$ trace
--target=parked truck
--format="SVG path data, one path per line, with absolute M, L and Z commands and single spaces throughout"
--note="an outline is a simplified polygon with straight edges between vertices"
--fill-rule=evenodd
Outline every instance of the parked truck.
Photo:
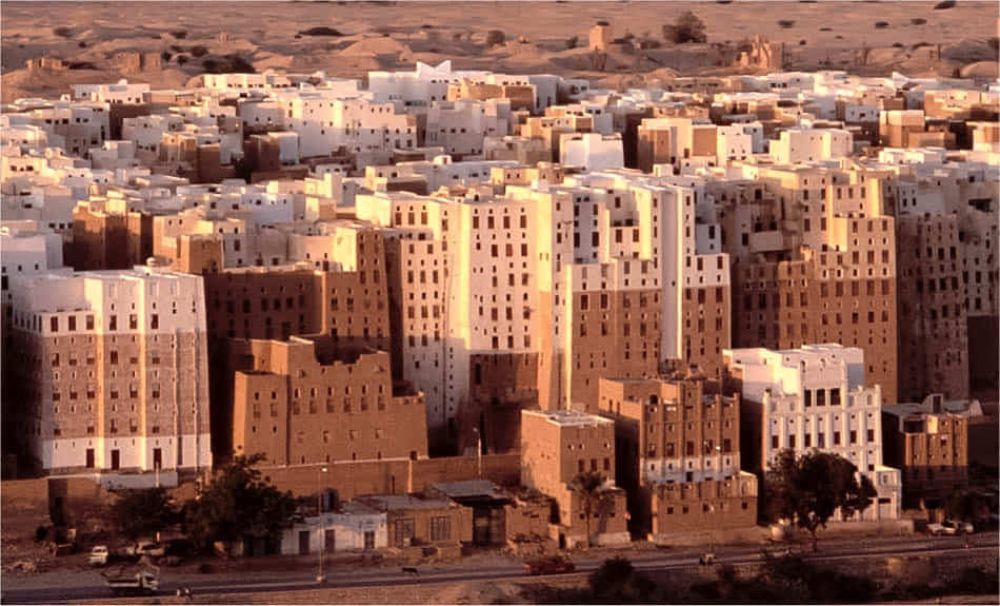
M 146 566 L 142 567 L 121 567 L 104 574 L 106 584 L 114 595 L 126 595 L 155 594 L 159 586 L 159 569 L 154 566 Z

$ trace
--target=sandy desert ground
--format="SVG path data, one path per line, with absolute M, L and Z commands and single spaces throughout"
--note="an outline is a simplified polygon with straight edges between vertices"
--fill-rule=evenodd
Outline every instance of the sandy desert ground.
M 617 86 L 640 82 L 642 74 L 658 77 L 680 74 L 732 72 L 724 56 L 757 33 L 786 45 L 791 69 L 835 68 L 884 75 L 896 70 L 911 75 L 953 75 L 970 64 L 986 61 L 973 69 L 995 78 L 998 4 L 991 1 L 959 0 L 952 9 L 934 10 L 935 1 L 831 1 L 581 2 L 25 2 L 2 2 L 2 99 L 6 102 L 19 97 L 59 95 L 73 83 L 117 80 L 120 76 L 162 87 L 181 87 L 206 70 L 245 61 L 258 71 L 271 68 L 301 72 L 325 70 L 332 75 L 362 77 L 368 70 L 406 68 L 416 61 L 435 62 L 450 58 L 456 67 L 523 73 L 574 74 Z M 587 44 L 587 29 L 601 19 L 611 22 L 616 38 L 628 35 L 660 42 L 663 46 L 636 51 L 612 50 L 603 71 L 596 71 Z M 689 9 L 707 25 L 708 43 L 674 46 L 662 41 L 661 28 Z M 113 62 L 114 54 L 127 51 L 161 54 L 162 68 L 125 74 Z M 25 70 L 26 60 L 45 56 L 60 57 L 74 68 L 63 71 Z M 507 42 L 487 47 L 488 31 L 502 30 Z M 302 33 L 317 27 L 333 29 L 326 36 Z M 858 59 L 867 48 L 865 65 Z

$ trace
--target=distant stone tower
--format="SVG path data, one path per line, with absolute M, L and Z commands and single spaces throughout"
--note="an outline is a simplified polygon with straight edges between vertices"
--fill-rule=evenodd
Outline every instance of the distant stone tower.
M 759 35 L 755 35 L 752 41 L 750 52 L 741 52 L 737 63 L 743 67 L 754 67 L 772 70 L 779 70 L 783 69 L 784 63 L 784 43 L 776 44 L 772 44 L 765 38 Z
M 602 52 L 606 51 L 612 41 L 612 35 L 611 28 L 608 22 L 603 20 L 597 22 L 591 29 L 589 33 L 589 50 Z

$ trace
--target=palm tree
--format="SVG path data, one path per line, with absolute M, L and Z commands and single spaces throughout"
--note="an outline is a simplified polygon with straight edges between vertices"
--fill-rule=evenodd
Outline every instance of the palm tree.
M 603 517 L 611 501 L 611 494 L 606 485 L 606 481 L 603 475 L 596 471 L 585 471 L 578 474 L 569 485 L 570 490 L 580 498 L 585 518 L 587 547 L 591 546 L 591 518 L 595 509 Z

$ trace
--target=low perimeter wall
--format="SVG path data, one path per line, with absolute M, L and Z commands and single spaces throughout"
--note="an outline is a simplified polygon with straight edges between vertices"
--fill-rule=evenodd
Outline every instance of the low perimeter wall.
M 260 467 L 262 475 L 282 490 L 288 490 L 297 495 L 315 495 L 319 487 L 336 489 L 341 500 L 367 494 L 398 494 L 420 491 L 435 483 L 477 479 L 481 477 L 502 485 L 517 485 L 520 479 L 520 458 L 518 453 L 484 455 L 480 458 L 475 456 L 446 457 L 412 460 L 405 459 L 366 461 L 348 461 L 317 465 L 278 467 Z M 325 467 L 327 472 L 320 471 Z

